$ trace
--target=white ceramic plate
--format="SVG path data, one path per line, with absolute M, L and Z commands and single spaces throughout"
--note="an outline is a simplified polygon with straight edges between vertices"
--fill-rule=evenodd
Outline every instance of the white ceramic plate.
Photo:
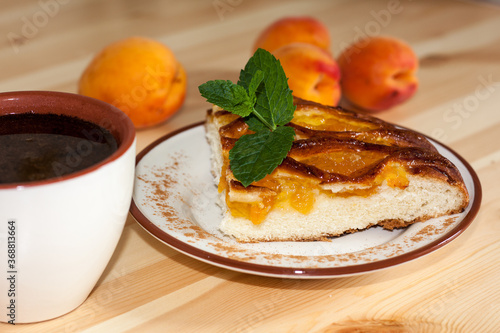
M 366 273 L 400 264 L 432 252 L 453 240 L 469 226 L 479 209 L 481 198 L 481 188 L 477 175 L 466 161 L 444 145 L 433 142 L 441 153 L 455 164 L 461 172 L 470 195 L 470 205 L 463 213 L 414 224 L 404 229 L 389 231 L 377 227 L 325 241 L 305 242 L 276 242 L 244 244 L 222 234 L 218 229 L 222 216 L 220 208 L 216 204 L 217 192 L 211 172 L 210 149 L 205 138 L 205 130 L 202 124 L 198 123 L 164 136 L 145 148 L 137 157 L 136 176 L 131 212 L 140 225 L 156 238 L 184 254 L 214 265 L 237 271 L 266 276 L 294 278 L 328 278 Z

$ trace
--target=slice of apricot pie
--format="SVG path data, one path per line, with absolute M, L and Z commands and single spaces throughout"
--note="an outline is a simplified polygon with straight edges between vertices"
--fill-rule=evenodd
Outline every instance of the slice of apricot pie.
M 303 241 L 318 240 L 366 229 L 378 225 L 391 230 L 436 217 L 462 212 L 468 204 L 468 194 L 458 169 L 447 159 L 438 153 L 435 147 L 423 136 L 410 130 L 400 128 L 374 117 L 334 107 L 329 107 L 295 98 L 296 109 L 293 120 L 287 125 L 294 128 L 296 136 L 292 147 L 287 156 L 275 170 L 264 178 L 245 187 L 232 175 L 229 160 L 229 151 L 241 136 L 251 132 L 243 119 L 215 106 L 207 114 L 206 128 L 207 136 L 212 152 L 213 171 L 220 194 L 219 204 L 223 210 L 223 219 L 220 226 L 222 232 L 242 242 L 281 241 Z

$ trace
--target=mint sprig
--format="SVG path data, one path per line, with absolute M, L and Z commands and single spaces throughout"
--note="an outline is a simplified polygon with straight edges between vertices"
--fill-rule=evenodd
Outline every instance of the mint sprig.
M 236 179 L 242 183 L 245 187 L 273 172 L 276 167 L 281 164 L 291 148 L 295 134 L 293 128 L 284 126 L 292 120 L 295 109 L 292 93 L 288 86 L 287 78 L 279 61 L 270 53 L 262 49 L 258 49 L 240 72 L 239 80 L 236 85 L 230 81 L 220 80 L 209 81 L 199 86 L 200 93 L 207 101 L 243 118 L 246 123 L 254 133 L 241 136 L 229 153 L 230 167 Z

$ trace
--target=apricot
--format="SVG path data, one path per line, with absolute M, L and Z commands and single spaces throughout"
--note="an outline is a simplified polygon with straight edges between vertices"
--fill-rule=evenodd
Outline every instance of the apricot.
M 323 23 L 312 17 L 286 17 L 276 21 L 263 30 L 254 44 L 253 51 L 254 53 L 258 48 L 262 48 L 270 52 L 271 52 L 285 45 L 296 42 L 301 42 L 315 45 L 323 49 L 328 50 L 330 45 L 330 38 L 328 29 L 324 25 Z
M 288 78 L 288 84 L 294 96 L 311 101 L 317 102 L 325 105 L 336 106 L 341 96 L 341 91 L 339 82 L 340 78 L 340 70 L 337 63 L 330 53 L 319 47 L 311 44 L 301 43 L 292 43 L 281 47 L 272 53 L 280 62 Z
M 410 46 L 401 40 L 394 38 L 381 36 L 366 38 L 352 44 L 344 50 L 338 58 L 338 62 L 342 75 L 341 86 L 343 96 L 356 105 L 368 111 L 377 112 L 393 107 L 404 102 L 413 96 L 418 87 L 418 80 L 416 74 L 418 67 L 418 59 Z
M 165 121 L 180 109 L 184 102 L 186 93 L 187 81 L 186 73 L 183 67 L 177 60 L 174 54 L 168 47 L 157 41 L 143 37 L 131 37 L 110 44 L 94 57 L 82 74 L 78 84 L 78 90 L 80 94 L 96 98 L 116 106 L 130 117 L 136 128 L 142 128 L 159 124 Z

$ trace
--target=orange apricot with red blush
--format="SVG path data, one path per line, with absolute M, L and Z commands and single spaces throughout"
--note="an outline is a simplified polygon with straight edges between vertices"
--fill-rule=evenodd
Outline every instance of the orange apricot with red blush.
M 419 64 L 417 56 L 409 45 L 405 42 L 396 38 L 380 36 L 367 38 L 352 44 L 343 51 L 337 60 L 342 74 L 341 85 L 343 96 L 355 105 L 368 111 L 375 112 L 383 111 L 400 104 L 411 98 L 417 90 L 419 82 L 416 74 Z

